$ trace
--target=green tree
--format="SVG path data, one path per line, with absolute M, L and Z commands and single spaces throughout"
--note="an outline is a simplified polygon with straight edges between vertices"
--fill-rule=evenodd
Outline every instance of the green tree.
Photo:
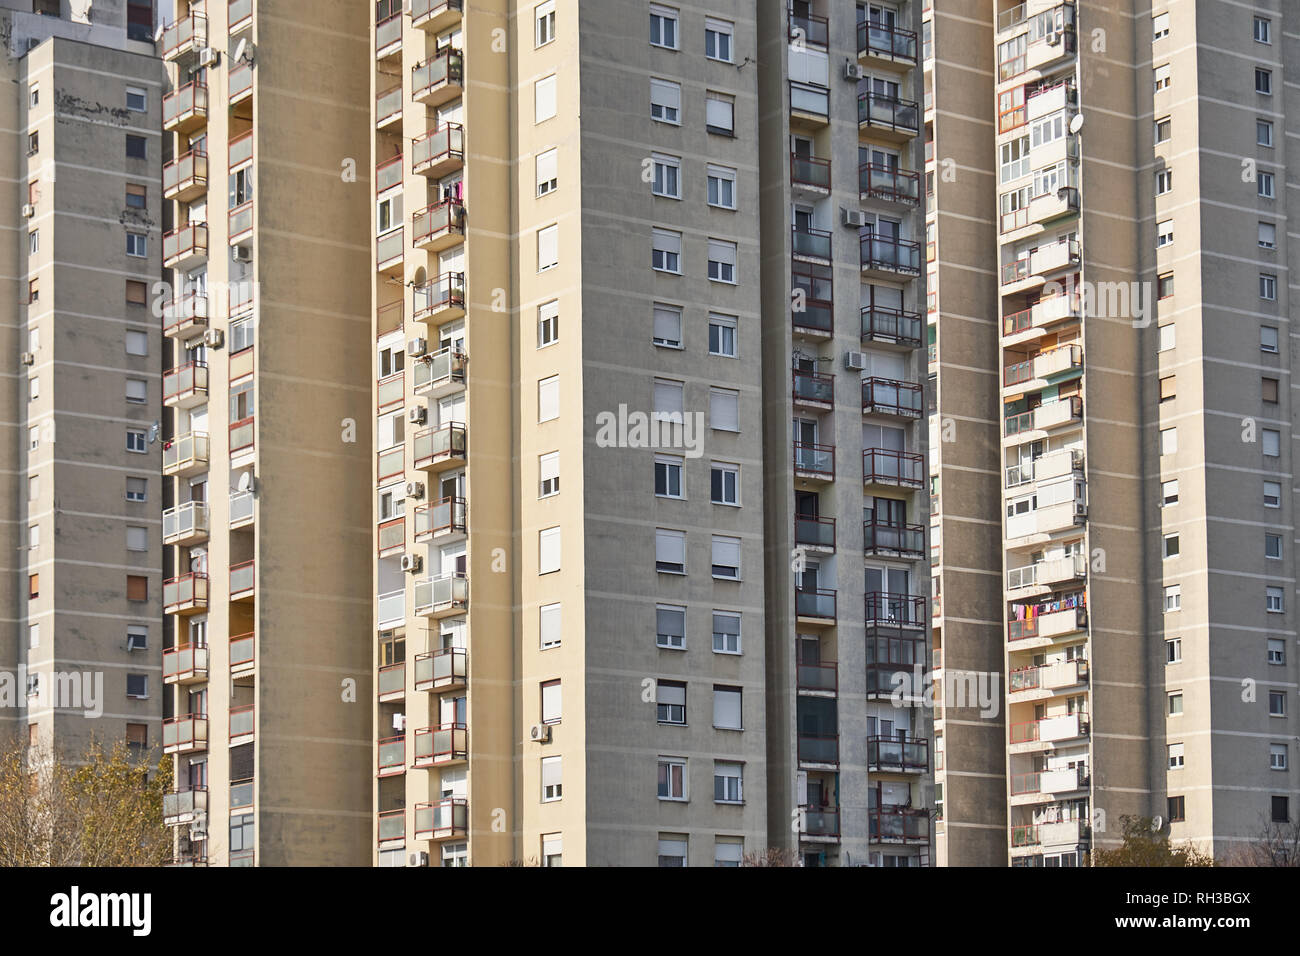
M 1095 848 L 1091 855 L 1091 865 L 1101 867 L 1209 867 L 1215 865 L 1212 857 L 1193 846 L 1171 846 L 1168 835 L 1153 828 L 1153 818 L 1124 815 L 1122 819 L 1122 845 L 1114 849 Z

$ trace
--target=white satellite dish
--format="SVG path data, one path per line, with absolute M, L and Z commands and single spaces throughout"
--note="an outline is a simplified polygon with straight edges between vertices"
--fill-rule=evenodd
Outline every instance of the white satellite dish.
M 1069 132 L 1076 135 L 1081 129 L 1084 124 L 1084 117 L 1082 113 L 1078 113 L 1071 119 L 1069 126 Z
M 254 480 L 253 475 L 249 472 L 245 471 L 240 473 L 237 487 L 239 492 L 249 492 L 253 490 L 254 484 Z
M 240 38 L 237 44 L 232 57 L 237 61 L 248 61 L 251 65 L 253 58 L 253 51 L 251 45 L 246 38 Z

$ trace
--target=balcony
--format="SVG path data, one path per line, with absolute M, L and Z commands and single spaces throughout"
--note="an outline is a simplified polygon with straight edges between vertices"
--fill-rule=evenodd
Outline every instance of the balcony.
M 249 705 L 229 709 L 229 742 L 232 747 L 253 741 L 256 729 L 255 710 L 254 705 Z
M 1012 746 L 1022 745 L 1021 750 L 1045 749 L 1041 745 L 1088 736 L 1091 727 L 1087 713 L 1074 713 L 1048 717 L 1033 721 L 1011 724 L 1009 741 Z
M 897 143 L 905 143 L 919 133 L 919 111 L 917 102 L 871 91 L 858 95 L 858 121 L 860 131 L 874 137 Z
M 403 90 L 400 83 L 393 87 L 377 92 L 375 99 L 375 124 L 377 129 L 382 130 L 394 125 L 400 125 L 403 114 Z
M 254 804 L 255 792 L 255 782 L 252 777 L 231 781 L 229 792 L 229 805 L 231 810 L 251 810 Z M 231 854 L 231 866 L 245 865 L 252 866 L 252 850 L 246 850 Z M 236 862 L 236 858 L 240 853 L 245 854 L 247 862 L 243 864 Z
M 905 69 L 916 65 L 918 56 L 918 39 L 916 33 L 889 25 L 869 22 L 857 23 L 857 52 L 859 60 L 869 66 L 897 66 Z
M 385 336 L 404 329 L 404 303 L 399 300 L 377 308 L 375 326 L 377 339 Z
M 253 491 L 232 491 L 229 497 L 229 524 L 231 529 L 237 529 L 254 523 L 256 514 L 255 497 Z
M 209 533 L 209 516 L 207 504 L 201 501 L 192 501 L 163 511 L 163 541 L 164 545 L 191 546 L 207 540 Z
M 461 390 L 465 387 L 468 358 L 465 353 L 448 347 L 413 361 L 412 374 L 415 394 L 431 398 L 439 398 Z
M 797 479 L 823 483 L 833 481 L 835 476 L 835 445 L 794 441 L 793 446 L 793 462 L 794 474 Z
M 921 700 L 926 678 L 927 648 L 924 638 L 902 636 L 900 631 L 892 635 L 878 632 L 868 634 L 866 645 L 866 695 L 868 699 L 890 698 L 900 694 L 907 700 Z
M 866 555 L 893 555 L 918 559 L 924 556 L 925 527 L 921 525 L 896 524 L 878 520 L 863 521 L 864 543 L 864 551 Z
M 1012 590 L 1037 587 L 1046 587 L 1084 579 L 1087 571 L 1087 557 L 1082 554 L 1077 554 L 1048 561 L 1043 561 L 1017 568 L 1010 569 L 1007 573 L 1007 589 Z
M 860 265 L 863 275 L 868 278 L 877 277 L 895 279 L 899 276 L 915 277 L 920 274 L 920 244 L 914 241 L 878 236 L 863 231 L 860 235 Z
M 208 108 L 208 88 L 206 84 L 198 82 L 191 82 L 165 95 L 162 102 L 163 124 L 165 130 L 185 134 L 192 132 L 207 124 Z
M 206 194 L 208 183 L 208 156 L 204 150 L 191 150 L 180 157 L 165 164 L 162 171 L 163 183 L 163 195 L 165 199 L 186 202 L 190 202 Z
M 405 808 L 380 812 L 377 816 L 377 841 L 380 846 L 392 842 L 403 842 L 406 836 L 405 817 Z
M 922 317 L 919 313 L 880 306 L 869 306 L 861 309 L 861 341 L 897 345 L 909 348 L 919 348 L 922 343 L 923 323 Z
M 440 691 L 457 689 L 465 686 L 467 681 L 467 651 L 462 648 L 444 648 L 416 656 L 414 660 L 415 691 Z
M 867 163 L 859 166 L 859 183 L 860 197 L 864 200 L 873 199 L 915 206 L 920 203 L 920 174 L 903 170 L 890 166 Z
M 163 304 L 164 337 L 173 338 L 187 338 L 186 333 L 192 331 L 201 331 L 208 327 L 208 300 L 205 294 L 190 293 L 179 299 L 173 299 Z
M 193 13 L 183 18 L 177 20 L 164 28 L 161 40 L 162 57 L 169 62 L 173 62 L 188 54 L 195 53 L 207 44 L 207 18 Z
M 1006 468 L 1006 488 L 1013 488 L 1038 480 L 1047 480 L 1073 474 L 1081 475 L 1083 470 L 1083 455 L 1081 449 L 1071 449 L 1067 448 L 1048 453 L 1036 459 L 1028 460 Z
M 828 44 L 829 26 L 827 17 L 812 15 L 799 15 L 790 9 L 788 16 L 788 35 L 792 43 L 825 48 Z
M 1032 802 L 1032 798 L 1037 797 L 1044 800 L 1054 799 L 1056 794 L 1064 794 L 1085 789 L 1089 786 L 1089 775 L 1085 764 L 1053 770 L 1032 772 L 1012 775 L 1010 791 L 1012 797 L 1029 796 L 1031 800 L 1012 801 L 1020 804 Z
M 829 125 L 829 88 L 820 85 L 789 80 L 790 111 L 789 122 L 793 129 L 814 130 Z
M 792 401 L 794 406 L 824 410 L 832 409 L 834 402 L 834 375 L 814 372 L 810 370 L 793 369 Z
M 1007 416 L 1005 423 L 1005 435 L 1009 437 L 1031 432 L 1045 431 L 1068 425 L 1076 425 L 1082 422 L 1082 399 L 1078 396 L 1071 396 L 1065 399 L 1044 403 L 1029 411 Z
M 465 237 L 466 208 L 463 203 L 453 200 L 445 200 L 415 212 L 412 223 L 413 247 L 430 252 L 438 252 L 463 244 Z
M 377 742 L 377 776 L 383 777 L 401 774 L 405 773 L 405 735 L 399 735 L 381 739 Z
M 840 834 L 839 810 L 834 808 L 807 806 L 800 808 L 800 819 L 803 825 L 800 833 L 801 839 L 819 841 L 838 841 Z
M 439 427 L 429 428 L 416 433 L 414 437 L 414 468 L 435 473 L 465 464 L 467 457 L 467 436 L 466 427 L 458 422 Z
M 209 466 L 209 435 L 204 432 L 193 432 L 178 436 L 164 443 L 163 448 L 163 473 L 168 476 L 189 477 L 206 472 Z
M 208 576 L 202 573 L 190 573 L 166 580 L 163 586 L 164 613 L 182 615 L 206 612 L 208 605 Z
M 236 601 L 254 598 L 256 583 L 255 564 L 252 560 L 244 563 L 232 565 L 229 570 L 229 579 L 230 601 Z
M 836 519 L 830 518 L 800 515 L 796 515 L 794 526 L 794 538 L 796 546 L 816 552 L 834 553 L 836 534 Z
M 811 263 L 792 259 L 792 331 L 794 335 L 812 339 L 829 339 L 833 332 L 833 297 L 832 270 L 828 265 Z
M 464 837 L 468 834 L 468 801 L 462 798 L 447 798 L 437 803 L 415 804 L 415 840 L 437 840 Z
M 253 70 L 251 64 L 246 61 L 238 64 L 230 66 L 228 77 L 228 102 L 231 107 L 245 100 L 251 98 L 253 90 Z
M 798 762 L 802 765 L 837 767 L 839 762 L 838 735 L 818 735 L 799 733 L 797 740 L 797 754 Z
M 795 588 L 795 602 L 796 618 L 799 623 L 826 626 L 835 624 L 837 619 L 837 590 L 822 588 Z
M 924 402 L 923 387 L 919 384 L 897 380 L 877 377 L 861 379 L 862 413 L 914 419 L 919 419 L 924 414 Z
M 835 697 L 838 690 L 837 663 L 833 661 L 820 661 L 806 663 L 802 661 L 796 663 L 796 688 L 799 693 L 812 696 Z
M 254 631 L 238 635 L 232 635 L 229 639 L 229 657 L 230 675 L 232 679 L 239 679 L 253 676 L 255 672 L 255 656 L 256 644 Z
M 448 573 L 416 582 L 414 594 L 415 613 L 436 619 L 464 613 L 468 604 L 468 578 L 463 574 Z
M 1087 625 L 1087 614 L 1085 606 L 1072 606 L 1054 610 L 1041 611 L 1034 616 L 1009 620 L 1008 640 L 1013 643 L 1019 641 L 1050 641 L 1085 629 Z M 1045 607 L 1053 608 L 1056 604 L 1049 604 Z
M 921 738 L 901 739 L 885 736 L 868 736 L 867 741 L 867 764 L 869 772 L 923 773 L 929 770 L 929 740 Z
M 463 168 L 464 162 L 464 127 L 455 123 L 446 123 L 413 140 L 412 146 L 412 173 L 436 179 L 440 179 Z
M 253 21 L 253 0 L 228 0 L 228 8 L 227 21 L 229 25 L 229 33 L 233 35 L 251 26 Z
M 925 461 L 922 455 L 879 448 L 868 448 L 863 451 L 863 472 L 865 485 L 878 485 L 915 488 L 923 488 L 925 477 Z
M 462 14 L 462 0 L 410 0 L 409 10 L 413 26 L 433 34 L 440 34 L 460 23 Z
M 185 685 L 204 682 L 208 679 L 208 649 L 206 645 L 196 645 L 185 643 L 163 651 L 163 676 L 164 684 Z
M 428 107 L 434 107 L 444 104 L 461 96 L 463 92 L 463 52 L 447 46 L 432 58 L 412 68 L 412 78 L 411 87 L 413 100 Z
M 1017 285 L 1046 277 L 1061 270 L 1069 268 L 1077 268 L 1081 260 L 1080 247 L 1076 239 L 1050 243 L 1021 256 L 1003 266 L 1002 281 L 1004 285 Z M 1009 294 L 1010 290 L 1004 290 L 1003 294 Z
M 163 260 L 164 268 L 187 271 L 208 261 L 208 228 L 206 223 L 190 223 L 183 227 L 164 234 L 163 239 Z
M 180 408 L 192 408 L 206 403 L 208 399 L 208 368 L 205 362 L 191 362 L 165 372 L 163 376 L 163 402 L 167 407 Z
M 382 275 L 394 278 L 400 277 L 404 269 L 405 246 L 404 241 L 405 232 L 404 227 L 399 226 L 379 236 L 376 241 L 376 271 Z
M 255 445 L 255 419 L 251 416 L 232 423 L 229 427 L 229 448 L 232 458 L 242 455 L 251 455 Z
M 381 629 L 403 624 L 405 620 L 405 591 L 401 589 L 377 595 L 376 606 L 377 625 Z
M 929 619 L 926 613 L 926 599 L 921 596 L 892 594 L 880 592 L 869 592 L 864 595 L 864 620 L 867 627 L 881 630 L 896 629 L 917 629 L 929 626 Z
M 376 453 L 376 468 L 377 482 L 381 484 L 392 478 L 403 476 L 405 469 L 405 445 L 399 444 Z
M 385 59 L 401 52 L 402 45 L 403 17 L 400 3 L 396 4 L 397 12 L 390 15 L 381 17 L 381 13 L 387 13 L 392 6 L 390 3 L 376 2 L 375 52 L 376 59 Z
M 377 696 L 379 702 L 387 702 L 401 699 L 405 696 L 406 680 L 406 663 L 397 663 L 379 668 L 377 674 Z
M 874 843 L 907 844 L 927 844 L 929 840 L 929 812 L 923 809 L 916 809 L 898 806 L 881 806 L 868 809 L 869 829 L 869 842 Z
M 467 759 L 468 730 L 466 723 L 447 723 L 415 731 L 414 756 L 413 767 L 422 768 L 460 762 Z
M 792 188 L 796 191 L 822 196 L 829 195 L 831 186 L 831 165 L 830 160 L 807 156 L 802 156 L 792 153 L 790 160 Z
M 228 241 L 231 246 L 235 246 L 247 241 L 254 231 L 254 208 L 251 200 L 236 206 L 228 211 Z
M 194 822 L 199 814 L 206 815 L 208 807 L 208 796 L 206 787 L 196 787 L 186 790 L 173 791 L 163 795 L 163 822 L 165 826 L 180 826 Z
M 381 523 L 377 530 L 377 551 L 379 558 L 403 553 L 405 549 L 405 518 L 399 518 Z
M 1087 684 L 1090 676 L 1088 661 L 1084 659 L 1059 660 L 1046 664 L 1017 668 L 1009 673 L 1008 692 L 1014 702 L 1045 699 L 1060 691 Z
M 414 541 L 419 543 L 462 536 L 467 533 L 467 501 L 460 497 L 446 497 L 416 508 L 413 516 L 414 524 Z
M 206 714 L 188 714 L 164 720 L 162 728 L 163 749 L 164 753 L 194 753 L 206 751 L 208 743 L 208 719 Z
M 400 371 L 379 380 L 376 385 L 376 405 L 378 412 L 383 413 L 404 404 L 405 398 L 405 371 Z
M 1081 298 L 1078 293 L 1049 296 L 1041 299 L 1030 307 L 1003 316 L 1003 335 L 1011 336 L 1036 328 L 1042 328 L 1064 321 L 1080 321 L 1083 317 Z
M 465 275 L 461 272 L 443 274 L 423 284 L 412 288 L 412 319 L 432 325 L 438 325 L 464 317 L 466 313 L 465 290 Z
M 795 225 L 792 229 L 792 253 L 796 260 L 818 262 L 829 264 L 832 256 L 832 234 L 828 231 L 810 227 L 804 228 Z

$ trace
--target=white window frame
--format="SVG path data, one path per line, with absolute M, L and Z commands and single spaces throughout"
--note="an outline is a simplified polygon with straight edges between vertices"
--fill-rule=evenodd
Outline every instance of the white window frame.
M 742 539 L 734 536 L 713 534 L 711 538 L 711 575 L 715 580 L 734 581 L 742 581 L 742 569 L 741 564 L 743 548 Z M 735 564 L 720 559 L 726 559 L 734 550 Z
M 708 238 L 708 277 L 710 281 L 732 285 L 737 285 L 738 244 L 733 241 Z
M 657 573 L 685 575 L 687 571 L 686 556 L 686 533 L 680 530 L 657 528 L 655 536 L 655 565 Z M 680 557 L 679 561 L 669 559 Z
M 719 804 L 740 805 L 744 803 L 743 768 L 744 764 L 736 761 L 715 760 L 713 776 L 714 782 L 714 802 Z M 734 781 L 734 797 L 728 793 L 733 787 L 729 785 L 729 781 Z M 719 796 L 719 784 L 721 780 L 723 795 Z
M 706 129 L 709 133 L 734 137 L 736 128 L 735 119 L 735 96 L 719 91 L 707 90 L 705 100 L 705 113 Z
M 1284 588 L 1277 586 L 1266 586 L 1266 600 L 1265 609 L 1267 613 L 1275 613 L 1280 614 L 1285 613 L 1285 592 Z
M 711 387 L 710 394 L 709 416 L 711 429 L 736 433 L 740 433 L 739 414 L 739 390 Z
M 683 348 L 683 312 L 682 307 L 656 302 L 652 306 L 652 343 L 658 347 L 678 349 Z
M 559 451 L 546 453 L 538 456 L 538 476 L 539 499 L 552 497 L 560 493 Z
M 559 419 L 560 414 L 559 375 L 553 375 L 538 381 L 538 423 Z
M 725 315 L 711 312 L 709 316 L 709 354 L 713 356 L 738 359 L 738 320 L 736 316 Z M 731 352 L 714 350 L 714 336 L 713 329 L 730 330 L 730 338 Z M 717 337 L 719 350 L 725 345 L 726 336 L 720 331 Z
M 562 552 L 562 528 L 558 526 L 538 530 L 538 576 L 559 572 L 561 568 Z
M 551 119 L 557 115 L 558 109 L 558 101 L 557 74 L 551 74 L 534 81 L 534 121 L 536 125 Z
M 744 701 L 743 688 L 735 686 L 713 685 L 713 726 L 715 729 L 744 731 L 743 709 Z M 730 720 L 727 713 L 734 710 L 734 723 L 720 723 L 719 720 Z
M 539 274 L 557 268 L 559 264 L 559 245 L 558 224 L 551 224 L 537 229 L 537 270 Z
M 711 616 L 712 635 L 711 639 L 713 654 L 739 655 L 743 654 L 743 615 L 738 611 L 718 610 L 714 609 Z M 726 619 L 734 619 L 736 629 L 734 633 L 729 630 L 719 630 L 719 617 Z
M 737 209 L 737 169 L 713 164 L 708 164 L 706 168 L 707 185 L 706 202 L 708 206 L 733 211 Z M 730 191 L 729 202 L 724 202 L 724 191 Z
M 541 803 L 547 803 L 559 802 L 562 798 L 562 756 L 558 755 L 541 758 L 540 765 Z
M 561 646 L 562 642 L 562 602 L 539 606 L 539 650 L 546 650 Z
M 672 650 L 685 650 L 686 624 L 686 613 L 687 609 L 685 606 L 665 604 L 656 604 L 656 646 L 661 649 Z M 668 614 L 680 614 L 681 626 L 681 635 L 662 633 L 659 616 L 662 611 Z M 674 643 L 674 638 L 678 639 Z
M 652 270 L 673 275 L 682 275 L 682 252 L 683 236 L 681 232 L 654 227 L 652 231 Z
M 657 4 L 651 4 L 649 8 L 650 27 L 649 42 L 652 47 L 676 51 L 680 49 L 680 13 L 678 9 Z
M 545 348 L 558 342 L 559 303 L 557 299 L 538 305 L 538 348 Z
M 728 21 L 706 16 L 705 21 L 705 55 L 707 59 L 727 63 L 734 63 L 735 31 L 734 24 Z M 714 50 L 710 53 L 711 34 L 720 38 L 725 37 L 726 54 L 722 56 L 720 48 L 723 44 L 720 40 L 712 41 Z
M 555 40 L 555 0 L 546 0 L 534 8 L 534 33 L 535 49 L 547 45 Z
M 539 198 L 552 193 L 558 189 L 558 147 L 553 147 L 535 154 L 536 196 Z
M 656 795 L 658 800 L 666 802 L 689 802 L 689 788 L 687 766 L 687 760 L 683 758 L 659 756 L 656 762 Z M 660 794 L 660 776 L 664 779 L 664 792 Z
M 650 78 L 650 88 L 651 120 L 680 127 L 682 120 L 682 93 L 681 84 L 672 81 Z
M 712 504 L 730 507 L 740 507 L 741 469 L 738 464 L 714 461 L 711 465 L 710 472 L 710 499 Z M 713 477 L 715 473 L 723 475 L 721 482 L 722 499 L 714 497 Z M 726 476 L 731 476 L 730 485 L 730 498 L 728 498 L 728 481 Z
M 681 157 L 658 153 L 652 153 L 652 173 L 651 188 L 652 194 L 658 197 L 681 200 Z
M 654 459 L 655 473 L 655 496 L 661 498 L 685 500 L 684 463 L 684 458 L 680 456 L 664 455 L 656 455 Z M 660 477 L 662 473 L 664 480 L 664 490 L 660 492 Z M 674 474 L 676 479 L 676 489 L 677 493 L 673 494 Z
M 1169 613 L 1181 610 L 1181 584 L 1171 584 L 1163 587 L 1163 602 L 1162 609 L 1164 613 Z

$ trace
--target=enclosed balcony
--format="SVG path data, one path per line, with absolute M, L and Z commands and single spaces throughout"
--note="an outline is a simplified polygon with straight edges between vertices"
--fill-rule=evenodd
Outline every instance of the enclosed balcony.
M 929 840 L 929 812 L 923 809 L 887 805 L 868 809 L 869 829 L 869 842 L 874 843 L 905 844 L 927 844 Z
M 812 131 L 829 126 L 829 89 L 823 85 L 790 80 L 788 84 L 789 91 L 790 111 L 789 121 L 792 128 Z
M 378 0 L 375 4 L 376 16 L 375 41 L 375 54 L 377 59 L 384 59 L 400 54 L 402 46 L 403 22 L 402 0 Z
M 836 527 L 836 518 L 796 515 L 794 527 L 794 538 L 796 546 L 809 551 L 831 553 L 835 551 Z
M 435 540 L 445 540 L 463 536 L 467 533 L 467 501 L 460 497 L 446 497 L 416 508 L 413 516 L 414 524 L 414 539 L 417 544 Z
M 825 735 L 799 732 L 797 739 L 797 757 L 800 764 L 805 765 L 834 767 L 839 765 L 838 735 Z
M 877 236 L 865 231 L 860 234 L 860 264 L 863 275 L 868 278 L 879 278 L 896 279 L 900 276 L 914 277 L 920 274 L 920 244 L 914 241 L 884 236 Z
M 249 600 L 254 597 L 256 583 L 255 564 L 252 560 L 230 566 L 229 577 L 230 601 Z
M 819 196 L 829 195 L 831 187 L 831 160 L 791 153 L 790 162 L 792 191 Z
M 429 252 L 438 252 L 463 244 L 465 236 L 466 206 L 462 203 L 454 200 L 444 200 L 416 212 L 413 217 L 412 224 L 413 246 Z
M 400 843 L 404 841 L 406 836 L 405 808 L 401 808 L 396 810 L 382 811 L 377 814 L 376 834 L 378 844 L 382 846 L 389 843 Z
M 169 338 L 185 339 L 189 337 L 186 333 L 202 331 L 207 328 L 209 316 L 208 311 L 208 300 L 206 294 L 190 293 L 180 298 L 169 300 L 163 304 L 164 335 Z
M 174 62 L 189 54 L 195 53 L 207 45 L 207 21 L 206 17 L 191 13 L 187 16 L 176 20 L 164 28 L 160 44 L 163 58 L 169 62 Z
M 464 317 L 466 308 L 465 291 L 465 276 L 463 271 L 443 274 L 420 285 L 414 286 L 412 290 L 412 320 L 428 323 L 431 327 Z
M 253 705 L 232 707 L 229 712 L 229 742 L 232 747 L 242 744 L 252 742 L 256 731 L 255 710 Z
M 165 95 L 162 104 L 163 126 L 166 131 L 186 134 L 193 132 L 207 123 L 208 111 L 208 88 L 205 83 L 191 82 Z
M 440 34 L 460 24 L 462 15 L 462 0 L 410 0 L 409 9 L 413 26 L 433 34 Z
M 1044 699 L 1062 691 L 1088 684 L 1090 674 L 1089 665 L 1086 659 L 1057 660 L 1050 663 L 1016 668 L 1010 671 L 1008 678 L 1008 692 L 1013 702 L 1027 701 Z
M 913 488 L 922 488 L 925 480 L 925 461 L 922 455 L 881 448 L 868 448 L 863 451 L 863 465 L 864 485 L 878 485 Z
M 1077 268 L 1081 260 L 1081 249 L 1077 240 L 1063 240 L 1039 247 L 1020 256 L 1003 266 L 1002 284 L 1029 287 L 1061 270 Z M 1009 294 L 1010 290 L 1004 290 L 1004 294 Z
M 405 695 L 406 681 L 406 664 L 402 662 L 378 668 L 376 680 L 378 701 L 383 703 L 402 699 Z
M 459 762 L 467 759 L 468 730 L 466 723 L 446 723 L 415 731 L 413 767 L 420 768 Z
M 164 165 L 162 173 L 164 198 L 188 203 L 206 194 L 209 170 L 207 153 L 202 150 L 192 150 Z
M 209 514 L 207 504 L 201 501 L 191 501 L 163 511 L 163 541 L 164 545 L 191 546 L 207 541 L 209 533 Z
M 176 408 L 190 408 L 207 403 L 208 397 L 208 369 L 205 362 L 190 362 L 165 372 L 163 376 L 163 401 L 166 406 Z
M 808 227 L 792 226 L 792 252 L 796 260 L 817 262 L 829 264 L 832 256 L 832 235 L 829 231 Z
M 825 588 L 804 588 L 800 587 L 795 589 L 795 602 L 796 618 L 799 623 L 822 626 L 835 625 L 837 618 L 837 590 Z
M 929 740 L 922 738 L 899 739 L 887 736 L 868 736 L 867 741 L 867 768 L 871 772 L 910 773 L 923 773 L 929 770 Z
M 864 542 L 865 555 L 891 555 L 918 559 L 924 556 L 925 527 L 921 525 L 897 524 L 877 519 L 863 522 Z
M 857 51 L 859 60 L 866 66 L 892 67 L 906 69 L 918 63 L 918 40 L 917 33 L 881 23 L 868 21 L 857 23 Z
M 467 433 L 464 424 L 453 423 L 439 427 L 429 428 L 416 433 L 414 437 L 414 466 L 418 469 L 435 473 L 465 464 L 467 455 Z
M 1082 420 L 1082 400 L 1078 395 L 1044 403 L 1031 410 L 1007 415 L 1005 422 L 1005 435 L 1009 437 L 1018 435 L 1028 432 L 1045 431 L 1069 425 L 1079 425 Z
M 834 404 L 834 375 L 803 369 L 793 369 L 792 374 L 792 401 L 796 409 L 800 407 L 821 410 L 830 410 Z
M 467 652 L 464 648 L 444 648 L 416 656 L 414 660 L 415 691 L 439 691 L 452 690 L 465 686 L 467 679 Z
M 468 605 L 468 578 L 463 574 L 447 573 L 416 582 L 414 594 L 415 614 L 435 618 L 435 619 L 464 613 Z
M 1046 745 L 1065 740 L 1071 740 L 1088 736 L 1090 729 L 1090 722 L 1087 713 L 1073 713 L 1047 717 L 1036 720 L 1011 724 L 1009 728 L 1009 740 L 1014 752 L 1043 749 L 1047 749 Z
M 924 403 L 923 388 L 920 384 L 879 377 L 861 379 L 862 414 L 882 415 L 912 419 L 919 419 L 924 414 Z
M 182 826 L 193 822 L 201 815 L 206 815 L 208 808 L 207 787 L 195 787 L 190 789 L 174 791 L 163 794 L 163 822 L 165 826 Z
M 230 675 L 232 679 L 238 680 L 252 677 L 255 673 L 255 658 L 256 644 L 254 631 L 242 634 L 232 635 L 229 639 L 229 657 Z
M 920 205 L 920 173 L 898 169 L 894 166 L 867 163 L 859 166 L 859 186 L 860 196 L 863 200 L 872 199 L 898 203 L 913 206 Z
M 193 572 L 165 580 L 163 587 L 164 613 L 184 615 L 207 612 L 208 604 L 208 578 L 206 574 Z
M 829 339 L 833 332 L 833 301 L 832 268 L 827 265 L 792 260 L 792 330 L 794 335 L 810 339 Z
M 1012 336 L 1033 329 L 1041 329 L 1060 322 L 1081 320 L 1083 316 L 1081 298 L 1077 292 L 1044 297 L 1029 307 L 1003 316 L 1003 335 Z
M 464 162 L 464 126 L 456 123 L 445 123 L 412 141 L 412 173 L 436 179 L 440 179 L 463 168 Z
M 817 806 L 800 807 L 799 817 L 803 825 L 800 833 L 801 839 L 821 841 L 837 841 L 840 835 L 839 809 Z
M 381 777 L 402 774 L 406 771 L 405 758 L 405 734 L 381 739 L 377 743 L 377 776 Z
M 897 143 L 905 143 L 918 134 L 920 112 L 916 102 L 881 93 L 868 91 L 858 96 L 858 121 L 860 130 L 873 137 Z
M 1010 792 L 1014 803 L 1020 804 L 1031 802 L 1035 798 L 1045 800 L 1054 799 L 1057 794 L 1066 794 L 1087 788 L 1091 780 L 1085 764 L 1076 764 L 1076 766 L 1052 770 L 1036 771 L 1011 775 Z M 1029 800 L 1015 800 L 1016 797 L 1029 797 Z
M 190 477 L 207 471 L 209 466 L 209 435 L 205 432 L 191 432 L 176 437 L 165 442 L 163 446 L 163 473 L 168 476 Z
M 822 483 L 833 481 L 835 476 L 835 445 L 795 441 L 793 445 L 793 460 L 794 474 L 797 479 Z
M 866 694 L 869 699 L 888 698 L 898 694 L 908 700 L 920 700 L 923 691 L 928 659 L 926 641 L 921 637 L 893 636 L 871 631 L 869 627 L 866 643 Z
M 162 721 L 162 730 L 163 748 L 164 753 L 194 753 L 206 751 L 208 743 L 208 719 L 206 714 L 187 714 Z
M 799 659 L 796 666 L 796 686 L 798 693 L 812 696 L 833 697 L 838 693 L 837 662 L 824 660 L 806 661 Z
M 468 832 L 468 801 L 463 798 L 448 798 L 436 803 L 415 804 L 415 840 L 440 840 L 466 836 Z
M 165 268 L 181 271 L 188 271 L 207 262 L 208 256 L 208 228 L 206 223 L 188 223 L 180 228 L 163 234 L 163 263 Z
M 463 94 L 463 51 L 450 47 L 446 47 L 432 58 L 412 68 L 412 99 L 429 107 L 436 107 L 455 99 Z
M 163 650 L 163 679 L 165 684 L 186 685 L 205 682 L 208 678 L 208 649 L 206 645 L 185 643 Z
M 461 390 L 465 387 L 468 356 L 463 352 L 448 347 L 413 361 L 412 372 L 414 390 L 416 395 L 431 398 L 439 398 Z
M 1087 557 L 1081 553 L 1051 560 L 1044 560 L 1018 567 L 1009 569 L 1007 573 L 1007 589 L 1012 590 L 1056 586 L 1064 583 L 1083 580 L 1086 576 L 1087 568 Z

